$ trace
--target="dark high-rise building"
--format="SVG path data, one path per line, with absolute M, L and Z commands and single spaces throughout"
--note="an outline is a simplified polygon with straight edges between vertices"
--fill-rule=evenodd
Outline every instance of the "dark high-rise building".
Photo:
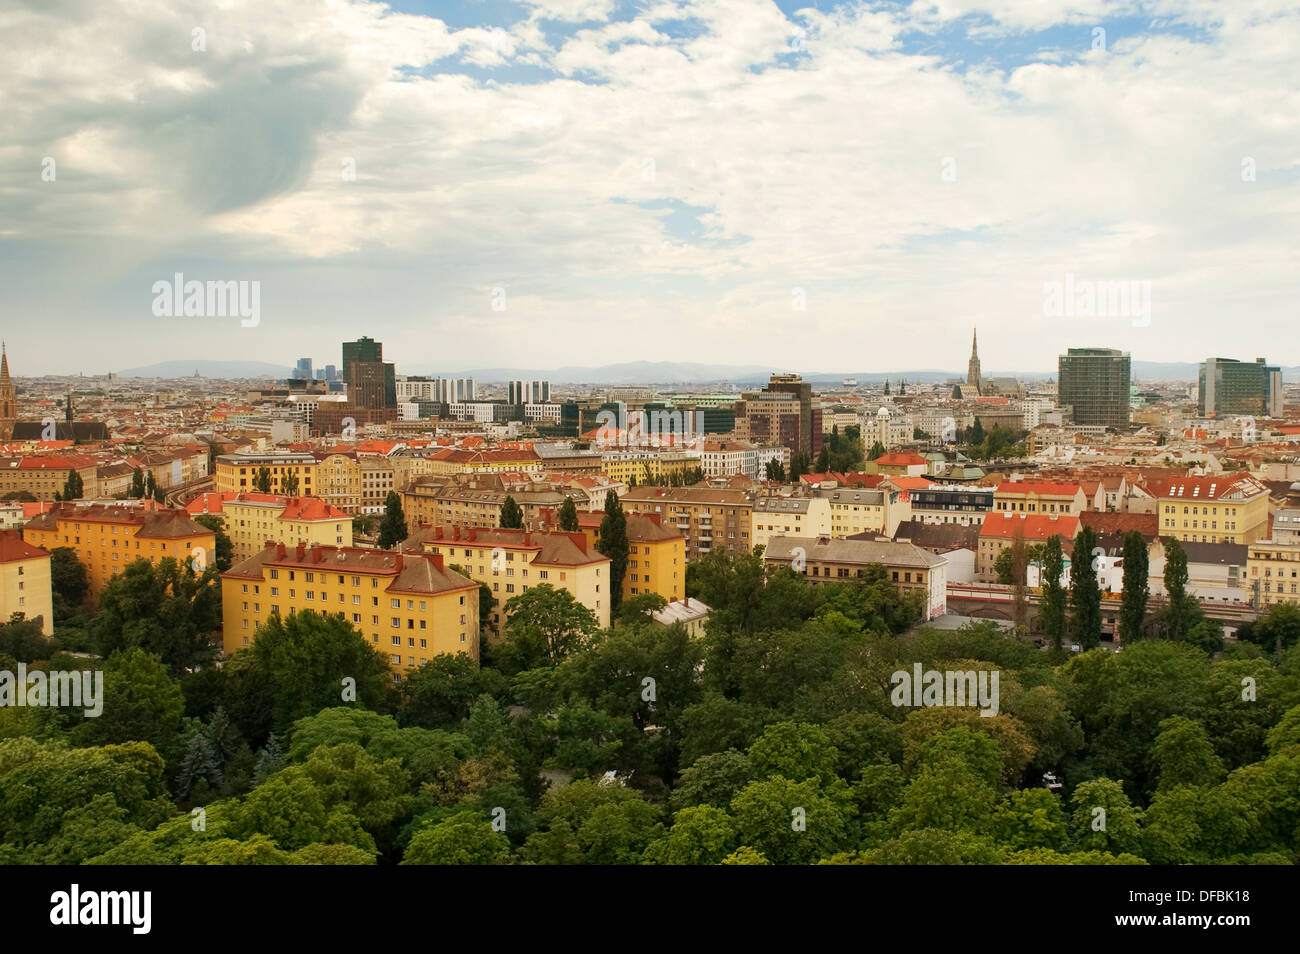
M 347 388 L 348 403 L 360 408 L 376 409 L 396 408 L 397 400 L 394 364 L 383 362 L 382 343 L 364 336 L 356 341 L 342 343 L 343 378 Z
M 1199 416 L 1245 415 L 1279 417 L 1283 414 L 1283 395 L 1281 371 L 1279 367 L 1266 365 L 1264 358 L 1257 358 L 1254 363 L 1222 358 L 1208 358 L 1201 366 L 1199 374 L 1198 411 Z
M 335 365 L 330 364 L 325 366 L 325 380 L 328 382 L 339 380 L 338 370 Z
M 1058 404 L 1073 406 L 1072 422 L 1080 425 L 1122 427 L 1130 424 L 1131 356 L 1127 353 L 1112 349 L 1092 348 L 1072 348 L 1058 358 Z
M 737 430 L 742 430 L 749 441 L 785 446 L 793 453 L 803 453 L 814 459 L 820 452 L 822 443 L 822 412 L 812 393 L 812 386 L 794 374 L 772 374 L 767 387 L 760 391 L 746 393 L 735 406 Z
M 293 377 L 297 379 L 306 380 L 311 380 L 313 377 L 313 360 L 309 357 L 298 358 Z

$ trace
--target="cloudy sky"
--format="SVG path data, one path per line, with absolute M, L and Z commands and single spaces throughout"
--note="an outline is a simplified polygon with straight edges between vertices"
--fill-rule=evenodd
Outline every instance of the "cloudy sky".
M 1119 346 L 1139 360 L 1200 360 L 1210 354 L 1300 364 L 1300 70 L 1300 5 L 1276 0 L 793 2 L 762 0 L 403 0 L 391 4 L 332 0 L 0 0 L 0 323 L 16 373 L 99 371 L 183 358 L 338 361 L 340 340 L 370 333 L 403 372 L 657 360 L 752 364 L 812 372 L 964 367 L 975 324 L 986 369 L 1050 369 L 1065 346 Z M 188 281 L 260 281 L 260 324 L 245 329 L 236 317 L 155 317 L 153 284 L 181 272 Z M 1150 282 L 1150 315 L 1045 315 L 1045 285 L 1069 274 L 1077 287 L 1099 282 Z

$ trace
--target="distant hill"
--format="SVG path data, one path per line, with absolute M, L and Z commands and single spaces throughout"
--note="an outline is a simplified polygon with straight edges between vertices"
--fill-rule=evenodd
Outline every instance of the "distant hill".
M 403 365 L 402 372 L 440 377 L 470 377 L 481 383 L 526 379 L 546 379 L 558 384 L 592 384 L 618 386 L 725 384 L 737 388 L 765 384 L 772 372 L 794 371 L 817 387 L 839 386 L 845 378 L 853 378 L 864 385 L 904 379 L 913 383 L 940 383 L 951 380 L 965 381 L 966 370 L 921 369 L 880 372 L 848 371 L 839 372 L 803 371 L 797 368 L 765 366 L 642 361 L 596 366 L 567 366 L 553 369 L 493 368 L 450 371 L 445 370 L 415 371 Z M 197 370 L 202 377 L 233 379 L 283 379 L 293 374 L 293 368 L 259 361 L 195 360 L 167 361 L 117 372 L 119 377 L 162 378 L 191 378 Z M 1133 376 L 1144 381 L 1196 381 L 1200 363 L 1133 361 Z M 985 377 L 1014 377 L 1029 381 L 1055 379 L 1056 369 L 1007 371 L 985 368 Z M 1300 381 L 1300 366 L 1282 367 L 1284 381 Z
M 115 373 L 118 377 L 159 378 L 167 379 L 193 377 L 196 372 L 203 377 L 226 379 L 244 379 L 286 378 L 291 372 L 292 368 L 259 361 L 228 361 L 195 359 L 166 361 L 138 368 L 126 369 Z

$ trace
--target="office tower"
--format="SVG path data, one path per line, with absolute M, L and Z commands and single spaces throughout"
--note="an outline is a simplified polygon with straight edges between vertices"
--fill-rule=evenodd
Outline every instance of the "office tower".
M 550 381 L 538 380 L 536 381 L 508 381 L 508 395 L 507 404 L 518 405 L 544 403 L 550 401 Z
M 754 443 L 779 445 L 788 448 L 792 454 L 803 453 L 814 459 L 820 452 L 823 438 L 820 406 L 813 399 L 812 386 L 795 374 L 772 374 L 768 385 L 761 391 L 745 393 L 735 406 L 737 430 L 745 432 L 741 436 Z
M 1282 375 L 1279 367 L 1266 365 L 1264 358 L 1257 358 L 1254 363 L 1222 358 L 1208 358 L 1202 365 L 1199 372 L 1198 415 L 1203 416 L 1246 415 L 1280 417 L 1283 411 Z
M 376 409 L 395 408 L 397 404 L 395 372 L 394 364 L 383 362 L 383 344 L 365 336 L 357 340 L 342 343 L 343 378 L 347 387 L 348 403 L 360 408 Z
M 1092 426 L 1125 427 L 1130 421 L 1131 359 L 1129 353 L 1103 348 L 1072 348 L 1058 358 L 1058 403 L 1073 407 L 1072 423 Z
M 325 366 L 325 380 L 328 382 L 333 382 L 339 379 L 337 366 L 330 364 Z
M 309 357 L 303 357 L 298 359 L 295 369 L 294 378 L 304 380 L 312 380 L 313 376 L 313 360 Z

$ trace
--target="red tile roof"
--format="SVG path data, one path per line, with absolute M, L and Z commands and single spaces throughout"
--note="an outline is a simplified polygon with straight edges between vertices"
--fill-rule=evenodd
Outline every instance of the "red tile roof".
M 1052 536 L 1060 535 L 1066 539 L 1074 538 L 1079 522 L 1078 518 L 1070 515 L 1049 515 L 1012 513 L 991 511 L 986 514 L 980 530 L 980 536 L 1003 539 L 1013 539 L 1017 534 L 1017 528 L 1023 529 L 1024 539 L 1032 541 L 1048 539 Z
M 1264 485 L 1248 474 L 1238 473 L 1199 477 L 1171 477 L 1151 481 L 1144 488 L 1154 496 L 1160 498 L 1176 498 L 1181 500 L 1210 499 L 1221 499 L 1244 500 L 1268 492 Z
M 0 531 L 0 563 L 8 563 L 50 557 L 48 551 L 28 544 L 23 539 L 20 531 L 14 530 Z

